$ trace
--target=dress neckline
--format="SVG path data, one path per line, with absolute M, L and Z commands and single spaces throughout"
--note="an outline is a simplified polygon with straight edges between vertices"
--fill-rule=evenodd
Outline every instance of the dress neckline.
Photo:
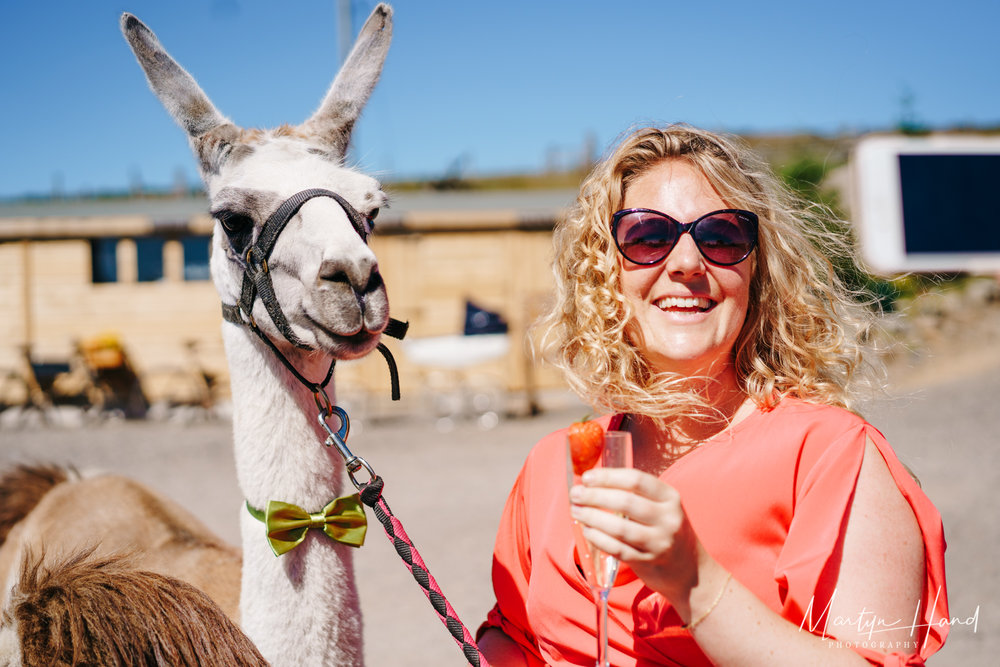
M 738 420 L 711 436 L 695 447 L 675 459 L 659 473 L 658 478 L 664 480 L 667 474 L 677 469 L 682 463 L 698 456 L 699 451 L 709 448 L 713 449 L 732 441 L 737 434 L 777 407 L 766 410 L 751 402 L 752 410 Z M 608 430 L 619 430 L 626 421 L 627 413 L 615 413 L 608 425 Z

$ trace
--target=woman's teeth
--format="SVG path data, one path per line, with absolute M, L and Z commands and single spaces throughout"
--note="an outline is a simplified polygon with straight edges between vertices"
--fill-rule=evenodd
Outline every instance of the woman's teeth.
M 655 305 L 662 310 L 685 310 L 689 311 L 693 310 L 702 311 L 706 311 L 711 307 L 713 303 L 710 299 L 697 297 L 665 297 L 655 302 Z

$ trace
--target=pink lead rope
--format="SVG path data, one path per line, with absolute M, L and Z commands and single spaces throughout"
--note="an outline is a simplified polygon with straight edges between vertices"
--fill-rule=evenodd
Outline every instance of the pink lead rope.
M 415 580 L 419 584 L 436 612 L 462 650 L 469 664 L 479 667 L 488 667 L 488 662 L 478 647 L 472 635 L 459 618 L 441 591 L 436 581 L 427 569 L 419 553 L 411 542 L 402 525 L 392 513 L 382 496 L 383 481 L 381 477 L 376 476 L 368 483 L 360 486 L 361 501 L 372 508 L 397 552 L 407 566 Z
M 393 514 L 382 495 L 384 481 L 363 458 L 354 455 L 347 446 L 346 441 L 349 431 L 349 418 L 342 408 L 332 405 L 326 393 L 321 388 L 313 394 L 319 411 L 318 418 L 319 423 L 329 436 L 324 443 L 327 447 L 335 447 L 344 459 L 349 478 L 360 493 L 361 501 L 373 510 L 397 552 L 407 566 L 415 580 L 419 584 L 436 612 L 462 650 L 469 663 L 476 667 L 488 667 L 488 662 L 479 649 L 472 635 L 460 620 L 426 567 L 425 563 L 406 533 L 402 525 Z M 326 420 L 334 414 L 339 418 L 341 424 L 337 430 L 332 429 Z M 369 482 L 360 483 L 355 474 L 363 469 L 369 474 Z

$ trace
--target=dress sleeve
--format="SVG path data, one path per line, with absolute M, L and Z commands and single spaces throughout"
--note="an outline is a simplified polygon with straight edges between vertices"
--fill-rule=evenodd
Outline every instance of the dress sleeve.
M 881 645 L 878 640 L 844 643 L 874 664 L 895 667 L 923 665 L 926 658 L 941 647 L 946 637 L 948 612 L 945 585 L 944 553 L 945 545 L 940 515 L 909 472 L 897 458 L 882 434 L 865 422 L 860 422 L 831 443 L 807 442 L 803 445 L 796 484 L 794 510 L 787 537 L 777 560 L 775 574 L 783 603 L 782 615 L 807 631 L 823 635 L 828 607 L 836 585 L 843 537 L 867 442 L 869 437 L 884 459 L 897 487 L 911 507 L 922 535 L 925 555 L 925 584 L 923 597 L 914 619 L 918 631 L 912 643 L 902 647 Z
M 538 650 L 537 643 L 528 623 L 526 604 L 531 568 L 531 560 L 527 512 L 525 504 L 526 469 L 522 469 L 509 495 L 501 518 L 494 550 L 492 577 L 496 603 L 487 616 L 486 620 L 477 631 L 477 639 L 490 627 L 501 630 L 521 647 L 529 666 L 545 666 Z

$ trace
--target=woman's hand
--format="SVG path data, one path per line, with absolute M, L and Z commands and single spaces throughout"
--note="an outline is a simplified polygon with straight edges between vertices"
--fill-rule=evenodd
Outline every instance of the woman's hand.
M 628 564 L 649 588 L 666 596 L 683 615 L 690 591 L 697 584 L 699 560 L 708 558 L 687 518 L 677 491 L 654 476 L 637 469 L 595 468 L 584 473 L 581 485 L 575 485 L 570 492 L 573 517 L 582 524 L 584 537 L 596 547 Z

